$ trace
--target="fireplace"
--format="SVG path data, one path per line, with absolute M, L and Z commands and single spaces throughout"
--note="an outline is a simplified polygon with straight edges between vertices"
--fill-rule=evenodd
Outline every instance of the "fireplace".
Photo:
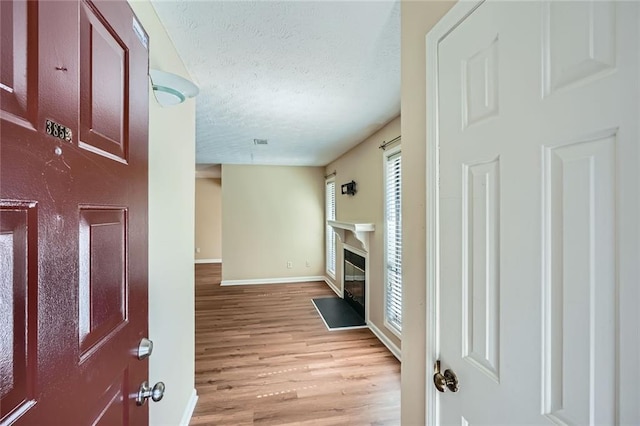
M 345 248 L 344 251 L 344 266 L 343 270 L 344 280 L 344 300 L 348 302 L 364 319 L 365 317 L 365 259 L 364 257 Z

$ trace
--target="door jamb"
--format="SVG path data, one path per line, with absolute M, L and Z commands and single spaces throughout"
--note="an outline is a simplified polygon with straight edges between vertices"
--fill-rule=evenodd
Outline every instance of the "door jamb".
M 440 308 L 439 297 L 440 286 L 439 265 L 439 158 L 439 131 L 438 102 L 439 98 L 438 87 L 438 53 L 439 43 L 486 0 L 477 0 L 473 1 L 459 1 L 450 10 L 425 36 L 426 54 L 426 165 L 426 313 L 426 343 L 425 412 L 425 425 L 440 425 L 439 393 L 431 383 L 432 371 L 434 364 L 440 358 L 439 333 Z

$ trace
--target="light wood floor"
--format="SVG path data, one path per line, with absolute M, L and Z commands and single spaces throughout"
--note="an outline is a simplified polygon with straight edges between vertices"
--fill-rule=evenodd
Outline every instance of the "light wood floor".
M 221 265 L 199 264 L 196 268 L 196 386 L 199 397 L 191 425 L 400 425 L 400 364 L 368 329 L 328 332 L 312 304 L 310 298 L 335 295 L 324 283 L 280 284 L 220 287 Z

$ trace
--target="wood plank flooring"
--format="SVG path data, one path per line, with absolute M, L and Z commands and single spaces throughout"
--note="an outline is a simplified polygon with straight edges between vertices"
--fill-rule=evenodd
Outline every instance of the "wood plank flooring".
M 400 425 L 400 364 L 369 330 L 328 331 L 311 303 L 310 298 L 335 295 L 325 283 L 280 284 L 220 287 L 221 268 L 219 264 L 198 264 L 196 268 L 196 384 L 199 399 L 190 425 Z

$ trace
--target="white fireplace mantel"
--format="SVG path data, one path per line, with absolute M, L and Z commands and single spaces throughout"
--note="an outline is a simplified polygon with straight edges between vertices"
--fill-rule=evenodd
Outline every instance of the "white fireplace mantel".
M 375 225 L 372 223 L 362 223 L 328 220 L 327 222 L 333 229 L 343 244 L 345 241 L 345 237 L 346 231 L 350 231 L 358 241 L 362 244 L 363 248 L 366 252 L 369 252 L 369 234 L 375 230 Z

